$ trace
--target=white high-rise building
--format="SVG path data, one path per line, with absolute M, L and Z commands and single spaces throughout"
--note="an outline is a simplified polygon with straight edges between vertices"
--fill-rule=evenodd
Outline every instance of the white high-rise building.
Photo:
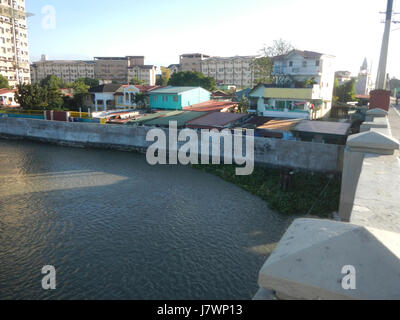
M 30 76 L 29 57 L 28 46 L 27 27 L 25 5 L 25 0 L 0 0 L 0 74 L 8 79 L 10 86 L 14 87 L 20 83 L 30 83 Z

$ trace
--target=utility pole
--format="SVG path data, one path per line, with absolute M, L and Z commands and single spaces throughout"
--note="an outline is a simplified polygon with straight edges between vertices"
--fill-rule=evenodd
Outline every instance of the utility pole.
M 379 64 L 376 85 L 376 89 L 381 90 L 386 90 L 386 83 L 387 75 L 386 73 L 389 43 L 390 32 L 392 20 L 393 0 L 388 0 L 387 5 L 385 25 L 385 29 L 382 44 Z

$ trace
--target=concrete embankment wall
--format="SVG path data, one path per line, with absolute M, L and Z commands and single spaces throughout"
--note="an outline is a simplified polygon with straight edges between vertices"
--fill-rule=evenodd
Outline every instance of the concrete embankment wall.
M 0 118 L 0 134 L 4 137 L 17 137 L 72 146 L 109 148 L 113 149 L 144 152 L 153 142 L 146 142 L 146 136 L 151 127 L 143 127 L 81 123 L 58 122 L 29 119 L 7 118 Z M 261 164 L 323 172 L 340 172 L 342 165 L 343 146 L 297 141 L 287 141 L 276 139 L 259 138 L 255 137 L 255 162 Z M 225 149 L 221 145 L 221 150 Z

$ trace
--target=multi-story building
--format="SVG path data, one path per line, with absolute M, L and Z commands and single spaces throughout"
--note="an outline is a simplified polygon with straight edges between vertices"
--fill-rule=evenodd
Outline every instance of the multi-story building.
M 170 71 L 170 76 L 171 76 L 175 73 L 177 73 L 181 71 L 181 65 L 179 64 L 170 64 L 172 65 L 168 66 L 168 68 Z
M 321 118 L 328 114 L 332 106 L 332 100 L 334 85 L 334 56 L 308 51 L 294 50 L 285 55 L 274 57 L 273 75 L 276 79 L 274 84 L 260 85 L 253 89 L 249 94 L 250 102 L 250 111 L 269 117 L 299 118 L 312 119 Z
M 0 0 L 0 74 L 8 79 L 10 86 L 14 87 L 20 83 L 30 83 L 29 56 L 28 50 L 27 27 L 25 7 L 25 0 Z
M 338 71 L 336 72 L 335 73 L 335 78 L 338 82 L 339 85 L 341 85 L 345 83 L 346 82 L 350 81 L 352 79 L 350 71 Z
M 129 82 L 134 78 L 136 78 L 140 80 L 145 82 L 146 85 L 154 86 L 156 82 L 156 74 L 157 68 L 153 65 L 135 65 L 128 68 L 128 82 Z
M 196 54 L 184 54 L 180 56 L 180 71 L 184 71 L 182 72 L 189 71 L 202 72 L 202 61 L 208 58 L 210 58 L 210 56 L 204 54 L 198 53 L 194 53 Z
M 206 76 L 215 78 L 217 85 L 221 86 L 224 85 L 240 87 L 252 87 L 254 83 L 254 72 L 252 66 L 253 61 L 255 60 L 257 56 L 236 56 L 234 57 L 212 57 L 202 61 L 201 64 L 201 68 L 202 73 Z
M 45 55 L 42 55 L 41 61 L 34 62 L 31 66 L 31 75 L 32 83 L 38 83 L 49 75 L 53 75 L 61 78 L 63 82 L 68 83 L 72 83 L 80 78 L 95 78 L 94 73 L 94 68 L 95 64 L 94 61 L 72 60 L 47 60 Z
M 74 82 L 76 79 L 85 77 L 98 79 L 105 83 L 109 83 L 114 82 L 122 84 L 126 83 L 134 76 L 145 81 L 150 85 L 155 84 L 155 67 L 144 65 L 144 56 L 109 57 L 95 57 L 94 60 L 87 61 L 79 60 L 47 60 L 46 56 L 42 55 L 41 61 L 35 62 L 31 65 L 31 75 L 34 83 L 38 82 L 50 75 L 54 75 L 60 78 L 65 82 Z

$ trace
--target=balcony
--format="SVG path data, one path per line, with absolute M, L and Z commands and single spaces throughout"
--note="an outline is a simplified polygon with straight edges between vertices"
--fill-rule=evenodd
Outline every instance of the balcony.
M 312 100 L 321 98 L 321 91 L 319 85 L 315 85 L 311 88 L 265 88 L 264 98 L 283 99 L 287 99 Z
M 275 75 L 281 74 L 288 75 L 321 75 L 322 73 L 322 69 L 321 67 L 313 66 L 305 66 L 307 67 L 301 66 L 284 67 L 282 66 L 274 66 L 273 73 Z

